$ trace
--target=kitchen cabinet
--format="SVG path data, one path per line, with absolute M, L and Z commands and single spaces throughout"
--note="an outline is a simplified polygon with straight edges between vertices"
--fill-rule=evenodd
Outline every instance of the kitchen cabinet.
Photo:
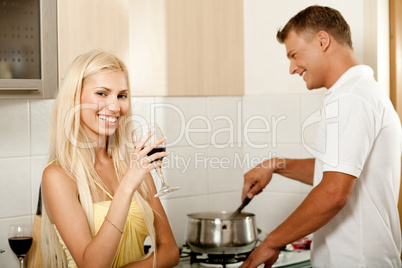
M 131 84 L 136 95 L 181 96 L 244 95 L 244 47 L 243 24 L 243 0 L 129 0 L 129 6 L 130 57 L 129 66 L 131 73 Z
M 199 96 L 244 95 L 244 67 L 243 0 L 237 0 L 106 0 L 58 0 L 58 42 L 59 76 L 61 81 L 68 67 L 76 56 L 91 49 L 98 48 L 108 50 L 122 59 L 128 66 L 132 91 L 134 96 Z
M 127 64 L 128 60 L 128 0 L 84 0 L 57 0 L 58 36 L 58 56 L 59 62 L 58 66 L 59 76 L 59 83 L 63 80 L 66 70 L 74 59 L 79 55 L 92 49 L 103 49 L 115 54 Z
M 389 0 L 390 30 L 390 97 L 393 104 L 399 116 L 400 120 L 402 120 L 402 63 L 400 59 L 402 58 L 402 2 L 398 0 Z M 398 206 L 399 214 L 401 225 L 402 223 L 402 183 L 400 189 L 399 199 Z
M 402 2 L 397 0 L 389 0 L 390 24 L 390 88 L 390 97 L 393 104 L 398 113 L 400 118 L 402 119 L 402 63 L 400 59 L 402 58 Z
M 55 96 L 57 87 L 57 64 L 56 3 L 51 0 L 21 1 L 7 0 L 3 0 L 0 7 L 0 99 L 8 99 L 29 98 L 33 99 L 52 98 Z

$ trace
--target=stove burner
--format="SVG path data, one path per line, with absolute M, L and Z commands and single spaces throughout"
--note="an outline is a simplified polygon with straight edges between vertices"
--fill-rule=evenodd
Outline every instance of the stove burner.
M 240 254 L 208 254 L 208 255 L 192 252 L 189 253 L 192 265 L 194 263 L 198 263 L 203 267 L 215 267 L 232 268 L 236 268 L 240 266 L 250 253 Z
M 208 258 L 206 261 L 206 262 L 211 263 L 236 263 L 235 255 L 233 254 L 208 254 Z
M 197 267 L 201 266 L 202 267 L 231 268 L 237 268 L 245 261 L 252 251 L 243 253 L 229 254 L 222 253 L 220 254 L 214 254 L 199 253 L 192 251 L 185 244 L 181 250 L 180 262 L 186 263 L 190 263 L 190 267 L 193 267 L 193 264 L 198 264 Z M 302 251 L 281 251 L 280 256 L 277 261 L 275 265 L 278 267 L 288 267 L 294 264 L 298 267 L 311 267 L 309 262 L 310 258 L 310 250 L 305 251 L 301 250 Z
M 204 253 L 200 253 L 192 251 L 187 245 L 183 245 L 183 246 L 180 252 L 180 261 L 189 260 L 191 265 L 197 263 L 203 267 L 213 267 L 232 268 L 236 268 L 240 266 L 247 258 L 251 253 L 253 251 L 243 253 L 239 253 L 231 254 L 223 252 L 219 253 L 212 253 L 208 254 Z
M 213 265 L 222 264 L 225 266 L 217 266 L 220 267 L 239 267 L 242 262 L 237 259 L 235 255 L 236 254 L 208 254 L 208 258 L 200 262 L 201 266 L 208 265 L 205 267 L 218 267 Z M 208 266 L 211 265 L 213 266 Z

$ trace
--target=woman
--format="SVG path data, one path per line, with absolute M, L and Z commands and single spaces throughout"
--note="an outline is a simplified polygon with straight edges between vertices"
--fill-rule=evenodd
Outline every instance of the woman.
M 42 250 L 46 267 L 172 267 L 178 264 L 179 254 L 167 217 L 159 200 L 153 197 L 156 192 L 155 186 L 149 171 L 164 164 L 152 161 L 168 154 L 163 152 L 147 156 L 151 149 L 166 139 L 159 139 L 153 145 L 143 146 L 152 133 L 142 139 L 140 144 L 134 152 L 128 153 L 126 140 L 131 136 L 125 120 L 131 113 L 130 93 L 127 70 L 123 62 L 109 53 L 101 51 L 92 51 L 76 58 L 69 70 L 55 102 L 52 123 L 50 162 L 43 172 L 42 191 L 44 210 L 42 224 Z M 148 254 L 144 254 L 143 243 L 148 235 L 151 241 L 151 248 Z

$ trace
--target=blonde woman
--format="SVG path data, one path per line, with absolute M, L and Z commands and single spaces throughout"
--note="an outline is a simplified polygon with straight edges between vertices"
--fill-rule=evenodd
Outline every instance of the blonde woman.
M 52 123 L 50 162 L 43 172 L 42 185 L 43 208 L 42 231 L 42 250 L 46 267 L 172 267 L 178 264 L 179 252 L 163 208 L 158 198 L 153 197 L 156 191 L 150 172 L 153 168 L 161 166 L 162 162 L 151 162 L 168 154 L 163 152 L 147 156 L 151 149 L 165 140 L 160 139 L 154 144 L 128 152 L 127 141 L 131 136 L 125 120 L 131 115 L 130 91 L 127 70 L 123 62 L 111 54 L 103 51 L 92 51 L 76 58 L 69 70 L 55 102 Z M 144 241 L 149 235 L 151 242 L 151 250 L 145 255 L 143 247 Z M 144 144 L 151 134 L 141 140 Z

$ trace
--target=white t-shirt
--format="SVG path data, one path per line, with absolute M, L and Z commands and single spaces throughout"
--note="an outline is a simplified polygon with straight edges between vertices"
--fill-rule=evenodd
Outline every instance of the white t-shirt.
M 319 184 L 325 171 L 336 171 L 352 175 L 358 178 L 355 187 L 350 199 L 343 209 L 327 224 L 314 233 L 311 260 L 313 267 L 331 268 L 367 267 L 380 268 L 401 267 L 400 253 L 401 249 L 401 232 L 397 207 L 400 183 L 401 155 L 401 123 L 389 99 L 380 88 L 378 84 L 374 79 L 372 69 L 367 66 L 360 65 L 350 68 L 324 95 L 324 106 L 321 112 L 321 120 L 317 134 L 316 146 L 317 152 L 315 164 L 314 185 Z

